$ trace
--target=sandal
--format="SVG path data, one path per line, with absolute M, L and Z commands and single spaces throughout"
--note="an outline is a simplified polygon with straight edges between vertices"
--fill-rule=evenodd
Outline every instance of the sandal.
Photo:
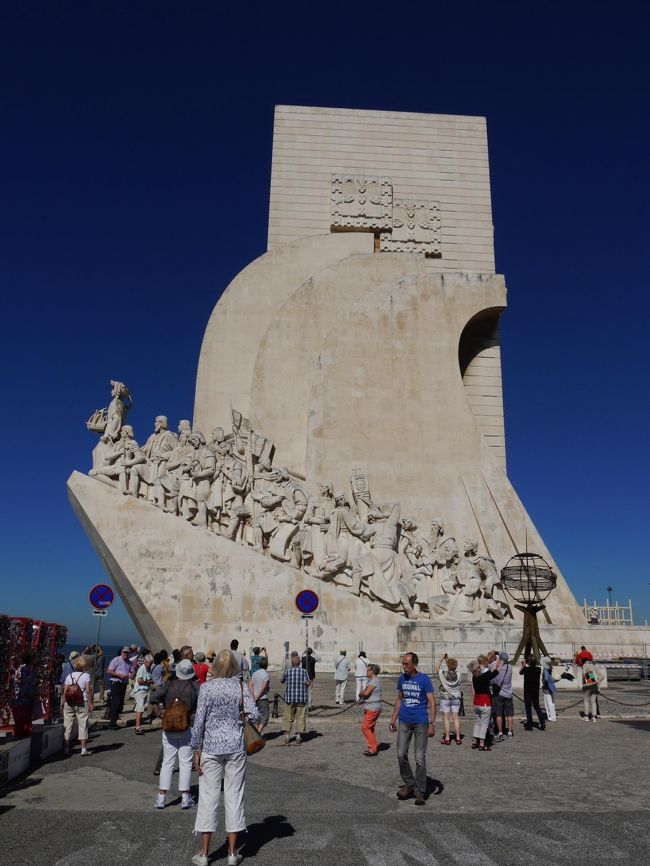
M 460 738 L 456 738 L 455 742 L 457 745 L 461 745 L 462 744 L 462 740 Z
M 479 750 L 482 751 L 491 751 L 491 747 L 484 745 L 483 746 L 479 746 Z
M 475 742 L 473 742 L 471 746 L 472 749 L 476 749 L 479 748 L 478 744 Z
M 451 741 L 450 740 L 449 738 L 443 737 L 441 741 L 441 744 L 445 745 L 449 745 Z

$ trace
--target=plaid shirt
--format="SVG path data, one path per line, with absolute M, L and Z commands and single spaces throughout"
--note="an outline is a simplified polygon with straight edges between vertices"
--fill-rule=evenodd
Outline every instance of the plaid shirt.
M 307 694 L 306 683 L 309 681 L 307 673 L 301 666 L 293 666 L 284 671 L 281 682 L 286 683 L 286 686 L 284 699 L 287 704 L 293 704 L 304 705 L 307 701 Z

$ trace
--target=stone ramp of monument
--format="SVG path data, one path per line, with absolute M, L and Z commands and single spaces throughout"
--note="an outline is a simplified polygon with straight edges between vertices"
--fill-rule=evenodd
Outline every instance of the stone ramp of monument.
M 294 568 L 164 512 L 149 503 L 121 494 L 118 490 L 78 472 L 72 472 L 67 485 L 70 503 L 146 644 L 155 649 L 177 647 L 189 642 L 196 648 L 224 648 L 236 636 L 244 648 L 258 644 L 266 646 L 274 664 L 284 659 L 284 641 L 299 650 L 305 647 L 304 626 L 293 600 L 302 589 L 313 589 L 322 601 L 310 625 L 311 639 L 330 662 L 337 650 L 345 647 L 352 655 L 362 640 L 366 646 L 381 647 L 390 659 L 398 649 L 396 627 L 401 618 L 368 600 L 304 574 Z

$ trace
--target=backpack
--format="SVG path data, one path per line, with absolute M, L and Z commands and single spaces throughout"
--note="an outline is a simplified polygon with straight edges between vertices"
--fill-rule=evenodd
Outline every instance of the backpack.
M 77 681 L 72 680 L 72 684 L 65 685 L 64 690 L 64 695 L 65 703 L 71 706 L 82 706 L 84 703 L 83 693 L 79 684 L 80 674 Z
M 185 732 L 189 727 L 189 710 L 187 705 L 180 697 L 175 697 L 170 707 L 165 709 L 162 719 L 162 730 L 165 732 Z

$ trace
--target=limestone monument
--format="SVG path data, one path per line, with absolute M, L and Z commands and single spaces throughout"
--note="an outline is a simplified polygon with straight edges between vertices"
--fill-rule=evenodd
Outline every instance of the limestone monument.
M 110 406 L 92 413 L 87 428 L 99 436 L 88 477 L 75 471 L 67 484 L 73 506 L 132 617 L 150 646 L 224 645 L 236 634 L 244 646 L 263 642 L 278 660 L 285 640 L 296 642 L 302 627 L 292 600 L 302 588 L 314 588 L 322 600 L 312 630 L 314 645 L 325 659 L 361 641 L 374 660 L 388 662 L 402 648 L 443 644 L 462 658 L 480 648 L 519 640 L 521 616 L 508 601 L 498 575 L 511 556 L 532 549 L 545 558 L 558 578 L 541 626 L 556 651 L 569 651 L 574 641 L 593 640 L 583 614 L 507 477 L 498 324 L 507 301 L 504 277 L 495 274 L 485 119 L 473 117 L 277 106 L 276 110 L 267 252 L 244 269 L 221 294 L 206 329 L 199 361 L 193 422 L 180 420 L 177 437 L 161 414 L 142 448 L 125 420 L 132 401 L 126 384 L 112 381 Z

